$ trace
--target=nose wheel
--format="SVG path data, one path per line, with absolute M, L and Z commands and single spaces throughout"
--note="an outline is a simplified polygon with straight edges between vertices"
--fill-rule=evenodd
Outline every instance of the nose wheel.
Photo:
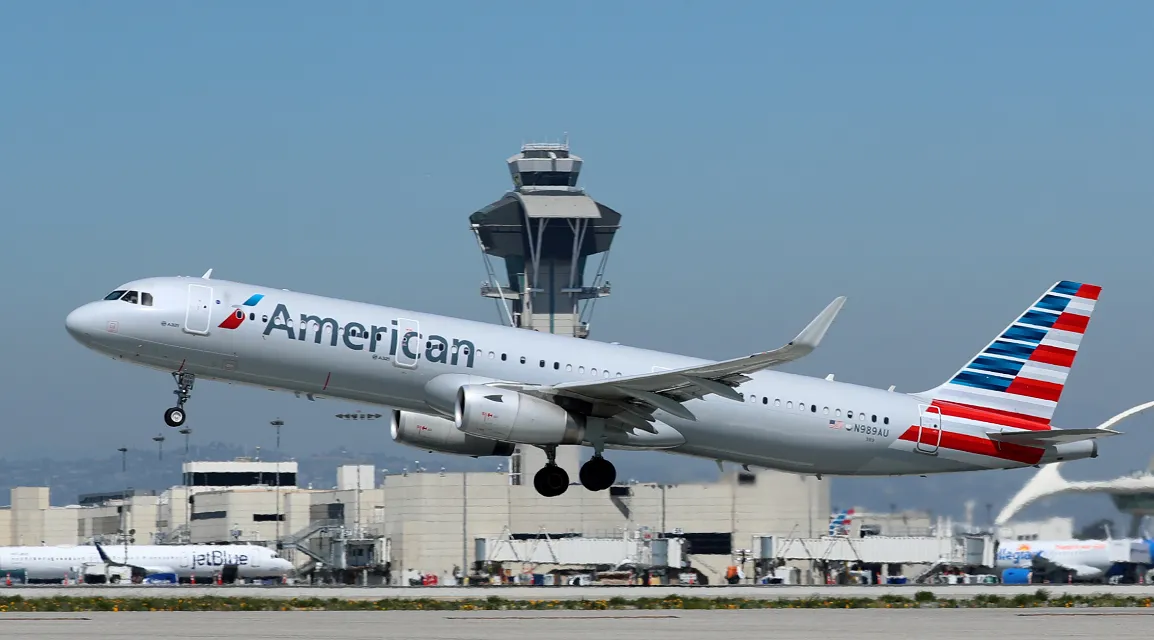
M 188 372 L 179 371 L 172 374 L 176 383 L 177 388 L 174 392 L 178 399 L 176 406 L 166 410 L 164 416 L 165 423 L 169 426 L 174 428 L 182 426 L 186 419 L 186 414 L 184 409 L 184 405 L 190 398 L 191 393 L 195 380 L 195 375 Z
M 602 491 L 612 486 L 616 478 L 615 466 L 600 455 L 594 455 L 580 468 L 580 481 L 585 488 L 591 491 Z

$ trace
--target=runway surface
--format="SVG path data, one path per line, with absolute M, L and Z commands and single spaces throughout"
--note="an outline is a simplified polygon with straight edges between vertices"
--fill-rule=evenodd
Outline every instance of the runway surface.
M 823 637 L 851 637 L 859 640 L 926 637 L 942 640 L 971 640 L 976 637 L 1110 638 L 1116 640 L 1147 638 L 1154 611 L 1143 609 L 1108 609 L 1054 610 L 1001 609 L 875 610 L 776 610 L 600 612 L 254 612 L 135 612 L 67 614 L 0 614 L 0 636 L 34 640 L 125 640 L 159 636 L 169 639 L 196 639 L 205 638 L 366 640 L 386 637 L 416 640 L 504 640 L 527 637 L 563 637 L 567 640 L 604 639 L 695 640 L 722 632 L 727 636 L 753 638 L 772 636 L 776 640 L 810 640 Z
M 969 598 L 983 593 L 1009 597 L 1019 594 L 1031 594 L 1043 587 L 1056 596 L 1061 594 L 1086 595 L 1101 593 L 1124 596 L 1154 596 L 1154 585 L 1049 584 L 1045 585 L 999 585 L 807 586 L 779 585 L 770 586 L 662 587 L 611 587 L 599 586 L 577 587 L 388 587 L 222 585 L 218 586 L 153 585 L 27 586 L 0 587 L 0 597 L 19 595 L 25 598 L 66 596 L 89 597 L 185 597 L 208 596 L 272 598 L 304 598 L 309 597 L 355 599 L 416 598 L 451 599 L 482 599 L 496 596 L 507 599 L 567 599 L 658 598 L 673 595 L 712 598 L 804 598 L 814 596 L 846 598 L 857 597 L 880 597 L 887 594 L 911 597 L 918 591 L 931 591 L 936 597 Z

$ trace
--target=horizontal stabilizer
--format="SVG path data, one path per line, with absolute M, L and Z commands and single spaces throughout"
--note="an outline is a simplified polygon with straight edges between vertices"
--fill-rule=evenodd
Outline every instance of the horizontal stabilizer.
M 1055 429 L 1043 431 L 1019 431 L 995 433 L 989 433 L 988 436 L 991 440 L 1022 445 L 1053 445 L 1086 440 L 1116 435 L 1120 435 L 1121 432 L 1108 429 L 1096 428 L 1088 429 Z

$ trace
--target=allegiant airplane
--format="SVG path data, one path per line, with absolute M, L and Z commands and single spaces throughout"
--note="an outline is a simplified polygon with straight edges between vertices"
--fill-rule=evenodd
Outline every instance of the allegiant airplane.
M 516 443 L 539 446 L 549 461 L 535 476 L 535 488 L 544 496 L 559 496 L 571 485 L 567 472 L 554 462 L 557 445 L 591 446 L 593 455 L 580 469 L 580 483 L 590 491 L 605 490 L 616 481 L 615 467 L 602 455 L 606 449 L 658 450 L 809 475 L 883 476 L 1016 468 L 1098 456 L 1097 437 L 1116 435 L 1109 422 L 1092 429 L 1056 429 L 1050 423 L 1101 289 L 1093 285 L 1061 280 L 1048 290 L 945 383 L 923 392 L 908 394 L 770 370 L 815 350 L 846 300 L 837 297 L 790 342 L 776 349 L 728 360 L 714 361 L 211 278 L 211 270 L 202 277 L 158 277 L 133 281 L 71 312 L 65 322 L 68 332 L 83 345 L 117 360 L 171 372 L 178 402 L 163 415 L 168 426 L 182 426 L 195 379 L 217 380 L 392 407 L 391 438 L 424 450 L 473 456 L 508 456 Z

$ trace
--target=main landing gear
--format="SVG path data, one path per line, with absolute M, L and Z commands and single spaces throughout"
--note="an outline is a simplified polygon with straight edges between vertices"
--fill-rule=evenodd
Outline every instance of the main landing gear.
M 548 461 L 545 466 L 534 475 L 534 486 L 538 493 L 545 497 L 555 497 L 561 495 L 569 488 L 569 474 L 555 462 L 556 454 L 556 446 L 549 446 L 545 448 Z
M 538 493 L 545 497 L 555 497 L 564 493 L 568 488 L 570 481 L 568 473 L 555 462 L 556 446 L 545 447 L 548 460 L 547 464 L 534 475 L 534 486 Z M 616 479 L 616 471 L 614 465 L 606 459 L 599 452 L 580 467 L 580 482 L 589 491 L 602 491 L 612 486 Z
M 174 392 L 178 399 L 176 406 L 165 411 L 164 417 L 165 423 L 169 426 L 174 428 L 179 427 L 184 424 L 186 417 L 184 409 L 184 404 L 190 399 L 190 395 L 195 381 L 195 375 L 188 372 L 179 371 L 171 373 L 177 385 L 177 389 Z

